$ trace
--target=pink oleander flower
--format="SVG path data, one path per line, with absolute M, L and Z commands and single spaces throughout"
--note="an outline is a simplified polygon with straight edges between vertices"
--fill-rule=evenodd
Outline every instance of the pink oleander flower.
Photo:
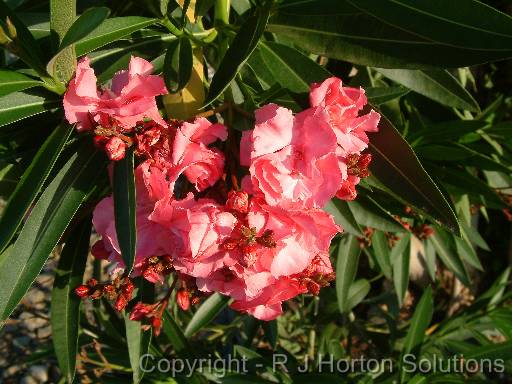
M 191 193 L 184 200 L 175 200 L 171 198 L 163 199 L 156 203 L 154 211 L 150 216 L 151 221 L 159 224 L 167 229 L 167 236 L 173 238 L 173 248 L 168 251 L 173 258 L 174 266 L 176 270 L 194 277 L 207 276 L 215 270 L 223 267 L 226 263 L 230 264 L 229 255 L 220 247 L 225 239 L 231 234 L 236 221 L 235 217 L 210 199 L 200 199 L 196 202 Z
M 229 238 L 225 239 L 222 247 L 231 256 L 227 257 L 221 252 L 225 262 L 209 275 L 200 277 L 195 281 L 199 290 L 210 292 L 216 291 L 235 298 L 233 308 L 250 313 L 259 319 L 270 320 L 282 313 L 281 303 L 301 293 L 310 292 L 317 294 L 325 275 L 333 273 L 328 256 L 329 245 L 333 236 L 342 230 L 334 222 L 331 216 L 322 210 L 314 209 L 292 211 L 270 206 L 259 199 L 252 199 L 247 217 L 240 217 Z M 321 270 L 315 267 L 320 257 L 326 268 Z
M 213 124 L 204 117 L 200 117 L 195 119 L 193 123 L 185 122 L 176 130 L 173 144 L 172 161 L 173 165 L 181 169 L 184 169 L 183 173 L 192 184 L 194 184 L 197 190 L 201 191 L 215 184 L 221 177 L 223 173 L 225 159 L 223 153 L 215 148 L 210 148 L 207 146 L 218 140 L 226 141 L 227 135 L 227 128 L 221 124 Z
M 339 78 L 332 77 L 319 84 L 311 85 L 310 102 L 312 107 L 320 109 L 326 114 L 329 124 L 336 135 L 338 146 L 337 153 L 342 173 L 342 182 L 336 196 L 341 199 L 348 200 L 353 200 L 357 197 L 356 187 L 360 179 L 369 175 L 367 168 L 371 160 L 371 155 L 359 155 L 368 147 L 369 139 L 366 132 L 377 132 L 380 116 L 376 111 L 372 110 L 365 114 L 360 114 L 367 102 L 363 88 L 343 87 L 342 82 Z M 361 156 L 361 164 L 354 164 L 354 160 L 358 161 Z
M 294 116 L 290 110 L 270 103 L 256 111 L 256 124 L 254 129 L 243 133 L 240 152 L 241 164 L 249 166 L 253 190 L 262 194 L 269 205 L 293 209 L 322 207 L 334 196 L 342 181 L 342 174 L 337 157 L 337 142 L 336 137 L 325 116 L 314 109 L 308 109 Z
M 159 76 L 151 75 L 153 68 L 152 64 L 142 58 L 132 57 L 129 64 L 129 69 L 118 72 L 113 77 L 111 87 L 98 90 L 96 77 L 94 71 L 90 66 L 90 59 L 85 57 L 78 62 L 75 76 L 70 82 L 63 101 L 66 119 L 71 123 L 76 123 L 78 131 L 89 130 L 97 126 L 121 128 L 123 130 L 131 130 L 140 121 L 146 118 L 151 119 L 162 125 L 166 124 L 160 115 L 156 104 L 155 97 L 167 93 L 163 79 Z

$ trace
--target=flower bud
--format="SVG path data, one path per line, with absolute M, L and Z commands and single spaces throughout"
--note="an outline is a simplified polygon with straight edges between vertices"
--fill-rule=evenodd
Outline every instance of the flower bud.
M 120 294 L 117 298 L 115 302 L 114 307 L 116 310 L 120 312 L 121 311 L 125 308 L 128 303 L 128 301 L 124 295 Z
M 181 309 L 185 311 L 187 311 L 190 307 L 190 296 L 188 290 L 184 288 L 180 288 L 177 292 L 176 296 L 177 302 Z
M 75 288 L 75 294 L 80 297 L 82 298 L 87 297 L 89 296 L 91 292 L 91 288 L 87 285 L 82 284 Z

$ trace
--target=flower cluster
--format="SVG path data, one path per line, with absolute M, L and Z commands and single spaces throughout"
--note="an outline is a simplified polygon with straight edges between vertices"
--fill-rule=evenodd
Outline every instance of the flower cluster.
M 151 74 L 151 64 L 140 58 L 132 58 L 129 69 L 115 75 L 110 89 L 97 90 L 95 74 L 86 58 L 82 60 L 66 94 L 64 104 L 68 121 L 77 124 L 77 129 L 94 131 L 96 143 L 106 151 L 112 160 L 122 159 L 126 146 L 133 146 L 139 162 L 135 170 L 137 239 L 135 264 L 131 276 L 142 276 L 152 283 L 165 282 L 165 276 L 175 272 L 178 277 L 177 301 L 184 310 L 196 302 L 201 293 L 219 292 L 232 298 L 232 308 L 265 320 L 273 319 L 282 313 L 282 302 L 304 293 L 316 294 L 335 277 L 329 257 L 330 241 L 342 230 L 322 208 L 333 197 L 349 200 L 356 198 L 356 184 L 367 175 L 371 156 L 363 152 L 368 146 L 367 132 L 376 131 L 380 116 L 376 111 L 361 112 L 367 102 L 363 89 L 343 87 L 340 78 L 331 78 L 311 87 L 309 108 L 295 115 L 289 110 L 273 103 L 256 110 L 254 129 L 243 132 L 239 154 L 232 151 L 233 146 L 224 144 L 228 136 L 228 127 L 201 117 L 188 121 L 164 121 L 158 113 L 155 97 L 166 92 L 162 79 Z M 113 199 L 110 195 L 98 203 L 93 216 L 94 228 L 102 237 L 91 249 L 95 256 L 117 263 L 119 275 L 124 267 L 115 230 Z M 138 303 L 132 312 L 132 319 L 144 319 L 158 329 L 165 302 L 153 304 Z M 226 155 L 232 162 L 239 158 L 245 174 L 238 188 L 235 172 L 225 170 Z M 83 296 L 91 296 L 95 288 L 85 285 Z

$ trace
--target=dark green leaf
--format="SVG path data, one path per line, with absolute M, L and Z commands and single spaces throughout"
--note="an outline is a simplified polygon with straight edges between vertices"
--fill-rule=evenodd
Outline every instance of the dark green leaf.
M 30 91 L 28 92 L 16 92 L 0 97 L 0 126 L 3 126 L 30 116 L 42 113 L 58 107 L 62 105 L 62 100 L 55 95 L 44 92 L 36 92 Z
M 371 286 L 367 279 L 358 279 L 352 283 L 349 289 L 347 301 L 347 306 L 348 310 L 350 310 L 359 304 L 368 294 L 370 292 Z
M 75 20 L 63 38 L 60 44 L 60 50 L 84 38 L 93 31 L 107 18 L 110 13 L 109 9 L 105 7 L 93 7 L 95 8 L 90 8 L 81 14 L 79 18 Z
M 407 88 L 399 86 L 393 86 L 389 87 L 366 87 L 365 92 L 369 103 L 377 106 L 401 97 L 407 94 L 409 91 Z
M 413 316 L 411 320 L 409 329 L 406 336 L 402 352 L 402 356 L 411 353 L 417 356 L 425 335 L 425 333 L 432 318 L 433 312 L 433 305 L 432 290 L 429 286 L 424 292 L 420 300 L 415 309 Z
M 390 250 L 388 244 L 388 240 L 384 232 L 380 231 L 375 231 L 371 237 L 372 241 L 372 248 L 374 252 L 376 262 L 379 266 L 383 274 L 390 280 L 392 275 L 391 270 L 391 261 Z
M 460 281 L 466 286 L 470 286 L 470 279 L 463 263 L 456 251 L 453 243 L 446 232 L 436 226 L 435 233 L 427 239 L 433 244 L 437 254 L 449 270 L 451 270 Z
M 53 248 L 57 244 L 68 224 L 80 206 L 95 186 L 96 179 L 105 165 L 103 153 L 95 152 L 88 146 L 83 146 L 78 153 L 74 154 L 44 191 L 34 207 L 14 245 L 11 251 L 18 256 L 0 265 L 0 321 L 4 322 L 14 309 L 40 271 Z
M 114 162 L 113 179 L 113 187 L 114 209 L 116 233 L 121 253 L 125 266 L 125 271 L 129 274 L 132 270 L 135 258 L 136 242 L 136 200 L 134 170 L 134 153 L 133 148 L 129 148 L 126 152 L 124 159 Z
M 190 321 L 187 326 L 184 333 L 187 338 L 189 338 L 198 331 L 204 326 L 214 319 L 221 310 L 227 306 L 230 299 L 229 297 L 214 293 L 209 298 L 205 300 L 195 313 Z
M 142 366 L 144 363 L 148 364 L 149 360 L 142 359 L 143 355 L 147 354 L 150 346 L 152 335 L 152 329 L 147 330 L 143 330 L 141 326 L 141 322 L 129 320 L 130 314 L 127 308 L 124 314 L 124 319 L 129 358 L 133 377 L 133 383 L 138 384 L 142 379 L 147 367 Z M 140 277 L 135 280 L 135 284 L 138 289 L 137 292 L 137 297 L 132 301 L 146 303 L 154 301 L 154 285 L 143 278 Z
M 164 61 L 163 73 L 166 86 L 171 93 L 176 93 L 186 86 L 191 76 L 193 63 L 193 55 L 191 43 L 189 39 L 185 37 L 170 43 L 167 49 Z
M 446 2 L 442 0 L 385 0 L 376 2 L 371 0 L 348 0 L 352 5 L 392 26 L 408 31 L 429 40 L 457 47 L 464 47 L 470 49 L 488 51 L 508 51 L 512 45 L 512 17 L 505 14 L 479 1 L 473 0 L 463 0 Z
M 50 0 L 50 25 L 52 37 L 55 41 L 54 45 L 59 46 L 62 40 L 75 20 L 76 16 L 76 0 Z M 67 83 L 74 74 L 76 66 L 76 56 L 74 47 L 69 47 L 64 49 L 50 61 L 47 67 L 47 72 L 60 82 Z
M 173 346 L 178 356 L 184 356 L 188 358 L 193 357 L 194 354 L 192 349 L 180 326 L 176 323 L 167 310 L 164 313 L 162 327 L 163 334 L 167 337 Z
M 470 359 L 480 360 L 487 359 L 499 359 L 508 360 L 512 359 L 512 341 L 507 341 L 500 343 L 487 345 L 476 347 L 464 354 L 464 358 L 469 360 Z
M 478 49 L 451 46 L 434 40 L 424 38 L 406 29 L 397 28 L 353 7 L 345 0 L 332 1 L 325 7 L 325 0 L 316 0 L 294 1 L 287 0 L 282 2 L 277 12 L 269 21 L 268 30 L 284 37 L 309 52 L 362 65 L 384 68 L 405 68 L 412 69 L 441 67 L 446 68 L 462 67 L 512 57 L 512 50 L 509 45 L 498 49 Z M 444 10 L 447 6 L 444 4 L 439 10 Z
M 29 166 L 26 170 L 13 193 L 10 197 L 0 219 L 0 250 L 4 250 L 15 234 L 22 222 L 54 165 L 56 160 L 68 139 L 74 127 L 66 124 L 62 124 L 57 127 L 40 148 Z
M 348 205 L 356 220 L 361 225 L 370 227 L 388 232 L 402 232 L 405 230 L 401 224 L 396 221 L 393 217 L 372 199 L 366 196 L 360 195 L 356 200 L 348 202 Z
M 457 234 L 459 230 L 457 219 L 451 207 L 443 195 L 422 166 L 413 151 L 408 144 L 401 136 L 388 119 L 381 115 L 381 120 L 379 124 L 379 133 L 369 133 L 370 143 L 370 151 L 373 157 L 370 169 L 373 175 L 388 188 L 396 194 L 403 197 L 409 204 L 418 208 L 441 222 Z
M 447 140 L 455 140 L 469 133 L 474 132 L 485 127 L 488 123 L 484 121 L 474 120 L 460 120 L 456 121 L 445 122 L 433 125 L 428 125 L 424 128 L 419 130 L 413 131 L 411 133 L 408 137 L 409 141 L 411 142 L 421 137 L 421 143 L 440 142 Z
M 360 227 L 349 207 L 347 202 L 336 198 L 334 198 L 328 202 L 324 208 L 324 210 L 332 215 L 336 223 L 342 227 L 344 231 L 357 236 L 361 236 L 363 235 Z
M 267 67 L 271 72 L 275 80 L 283 87 L 294 93 L 305 93 L 309 92 L 311 83 L 321 82 L 332 75 L 325 69 L 303 54 L 295 49 L 278 43 L 268 42 L 261 42 L 259 46 L 259 51 Z
M 390 257 L 392 265 L 393 275 L 393 280 L 399 303 L 401 307 L 408 288 L 409 280 L 410 250 L 410 245 L 411 237 L 409 233 L 406 233 L 395 245 L 392 250 Z
M 195 10 L 195 18 L 200 17 L 206 15 L 207 12 L 212 8 L 215 3 L 215 0 L 198 0 L 196 1 Z
M 137 16 L 126 16 L 107 19 L 93 31 L 85 37 L 77 42 L 76 43 L 76 52 L 77 56 L 82 56 L 96 49 L 129 35 L 134 32 L 156 23 L 156 19 Z
M 476 112 L 480 110 L 478 104 L 467 90 L 459 83 L 455 77 L 445 70 L 417 70 L 391 69 L 375 68 L 381 73 L 392 80 L 409 88 L 412 90 L 444 105 Z
M 206 106 L 222 94 L 247 60 L 256 47 L 265 29 L 270 12 L 270 7 L 272 2 L 268 1 L 264 7 L 256 9 L 254 13 L 241 27 L 223 58 L 219 67 L 212 79 L 208 95 L 206 101 Z
M 42 82 L 29 77 L 21 73 L 8 70 L 0 69 L 0 97 L 7 95 L 11 93 L 34 87 L 39 86 L 43 84 Z
M 355 236 L 346 236 L 339 241 L 336 268 L 336 291 L 338 302 L 338 306 L 341 313 L 347 313 L 352 308 L 349 304 L 349 292 L 355 278 L 358 266 L 358 262 L 361 250 L 358 240 Z
M 74 292 L 74 288 L 82 283 L 88 254 L 91 232 L 91 217 L 86 217 L 71 233 L 61 254 L 58 266 L 55 272 L 55 278 L 52 292 L 51 309 L 52 341 L 61 372 L 66 379 L 68 383 L 72 383 L 75 375 L 78 336 L 79 314 L 80 299 Z

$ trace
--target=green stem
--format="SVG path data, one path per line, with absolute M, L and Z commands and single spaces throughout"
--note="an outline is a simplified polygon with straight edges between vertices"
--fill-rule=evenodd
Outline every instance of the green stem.
M 216 0 L 214 12 L 215 16 L 215 21 L 216 23 L 225 24 L 225 25 L 229 24 L 230 1 L 231 0 Z

